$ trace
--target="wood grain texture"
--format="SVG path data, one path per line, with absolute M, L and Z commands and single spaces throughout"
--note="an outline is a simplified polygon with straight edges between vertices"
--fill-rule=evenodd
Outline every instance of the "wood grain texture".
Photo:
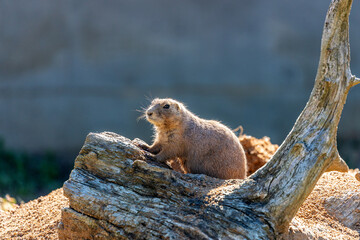
M 77 237 L 95 239 L 277 239 L 287 232 L 290 222 L 323 173 L 328 170 L 338 170 L 347 171 L 347 167 L 339 155 L 336 144 L 337 127 L 350 88 L 359 82 L 350 72 L 350 52 L 348 30 L 348 21 L 352 0 L 333 0 L 330 5 L 324 25 L 319 66 L 314 86 L 310 98 L 291 131 L 270 161 L 246 180 L 222 180 L 200 175 L 179 173 L 148 161 L 145 152 L 128 139 L 112 133 L 89 134 L 83 147 L 75 162 L 75 167 L 69 179 L 64 185 L 64 192 L 70 201 L 70 208 L 63 210 L 62 226 L 59 231 L 60 239 L 73 239 Z M 79 232 L 80 228 L 89 230 Z

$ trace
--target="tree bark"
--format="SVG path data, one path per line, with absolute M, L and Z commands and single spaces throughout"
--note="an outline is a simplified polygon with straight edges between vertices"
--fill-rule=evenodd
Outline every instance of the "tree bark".
M 59 232 L 60 239 L 68 239 L 78 237 L 86 238 L 115 239 L 276 239 L 286 232 L 290 222 L 323 173 L 328 170 L 347 170 L 347 166 L 338 154 L 336 139 L 337 128 L 345 101 L 350 88 L 358 84 L 360 80 L 351 74 L 348 23 L 352 0 L 333 0 L 330 5 L 324 26 L 319 64 L 314 87 L 308 102 L 291 131 L 270 161 L 246 180 L 220 180 L 203 175 L 189 174 L 182 174 L 153 163 L 147 159 L 147 154 L 128 139 L 111 133 L 89 134 L 83 147 L 75 162 L 75 167 L 69 179 L 64 185 L 64 193 L 70 200 L 70 207 L 62 211 L 62 222 Z

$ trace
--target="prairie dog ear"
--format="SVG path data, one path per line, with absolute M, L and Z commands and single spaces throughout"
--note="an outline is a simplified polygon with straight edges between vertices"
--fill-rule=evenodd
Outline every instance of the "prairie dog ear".
M 180 108 L 179 104 L 177 103 L 174 104 L 175 109 L 179 110 Z

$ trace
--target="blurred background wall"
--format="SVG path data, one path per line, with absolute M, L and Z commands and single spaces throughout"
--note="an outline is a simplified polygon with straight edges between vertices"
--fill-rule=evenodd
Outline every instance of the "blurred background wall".
M 149 104 L 149 98 L 160 97 L 171 97 L 184 102 L 190 109 L 201 117 L 220 120 L 231 128 L 242 125 L 245 133 L 256 137 L 269 136 L 273 143 L 280 144 L 290 130 L 309 97 L 316 73 L 323 23 L 330 0 L 302 0 L 298 1 L 278 0 L 184 0 L 180 1 L 162 0 L 116 0 L 0 0 L 0 135 L 5 141 L 5 147 L 30 153 L 52 152 L 58 160 L 71 166 L 88 132 L 113 131 L 130 138 L 140 137 L 150 143 L 152 132 L 150 124 L 143 120 L 135 120 L 141 115 L 136 110 Z M 351 90 L 339 128 L 338 138 L 340 151 L 351 167 L 360 167 L 360 87 Z M 360 3 L 354 2 L 350 23 L 352 70 L 354 74 L 360 75 Z

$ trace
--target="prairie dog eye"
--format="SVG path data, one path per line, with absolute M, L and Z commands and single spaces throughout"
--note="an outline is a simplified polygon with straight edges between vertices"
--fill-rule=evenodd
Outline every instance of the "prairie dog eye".
M 168 104 L 166 104 L 162 107 L 165 109 L 169 109 L 170 107 L 170 105 Z

